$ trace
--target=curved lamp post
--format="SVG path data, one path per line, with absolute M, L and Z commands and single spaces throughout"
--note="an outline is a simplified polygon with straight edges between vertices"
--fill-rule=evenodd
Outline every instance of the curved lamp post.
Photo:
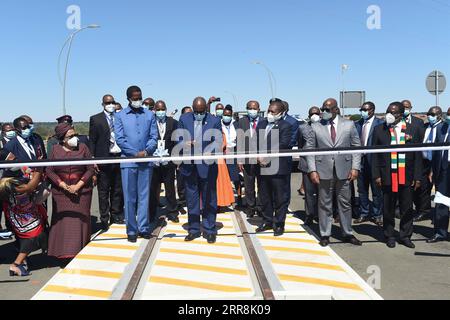
M 276 90 L 277 88 L 276 79 L 273 73 L 270 69 L 269 67 L 268 67 L 263 63 L 259 61 L 254 61 L 253 64 L 262 66 L 266 71 L 268 75 L 271 92 L 272 98 L 275 98 L 276 96 Z
M 236 95 L 232 92 L 228 91 L 225 91 L 225 93 L 230 94 L 232 96 L 233 96 L 234 101 L 236 109 L 237 108 L 239 107 L 239 102 Z
M 67 75 L 70 56 L 72 46 L 73 42 L 74 39 L 77 34 L 87 29 L 91 29 L 100 28 L 100 26 L 95 24 L 91 24 L 76 31 L 69 35 L 68 39 L 65 42 L 60 52 L 58 60 L 58 75 L 61 85 L 62 83 L 63 89 L 63 115 L 67 115 L 66 104 L 66 89 Z M 63 79 L 61 79 L 60 69 L 61 59 L 63 52 L 67 45 L 69 45 L 66 60 L 64 74 Z

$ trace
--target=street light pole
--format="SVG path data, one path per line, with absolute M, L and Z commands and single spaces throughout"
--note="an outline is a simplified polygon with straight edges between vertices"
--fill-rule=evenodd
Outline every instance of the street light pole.
M 235 107 L 237 108 L 239 107 L 238 103 L 239 104 L 237 97 L 234 93 L 229 91 L 226 91 L 224 92 L 233 96 L 234 104 L 235 102 Z
M 341 67 L 342 86 L 342 97 L 341 102 L 342 116 L 346 115 L 345 114 L 345 77 L 345 72 L 349 69 L 349 65 L 345 64 L 344 63 Z
M 100 26 L 98 25 L 93 24 L 88 26 L 87 26 L 76 31 L 71 34 L 65 42 L 61 50 L 58 60 L 58 74 L 60 82 L 62 82 L 63 90 L 63 115 L 67 115 L 66 102 L 66 91 L 67 75 L 70 57 L 73 41 L 76 35 L 82 31 L 88 29 L 100 28 Z M 61 80 L 60 71 L 60 67 L 62 54 L 67 44 L 69 45 L 66 60 L 63 80 Z
M 276 80 L 274 75 L 272 71 L 263 63 L 259 61 L 257 61 L 252 64 L 254 64 L 262 66 L 266 71 L 268 75 L 271 92 L 272 98 L 275 98 L 276 96 Z

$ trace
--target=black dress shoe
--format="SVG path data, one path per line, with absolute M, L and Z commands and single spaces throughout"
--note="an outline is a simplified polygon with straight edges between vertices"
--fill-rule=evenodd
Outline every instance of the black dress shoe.
M 359 218 L 354 220 L 354 224 L 361 224 L 367 222 L 371 221 L 370 220 L 370 218 L 366 217 L 361 217 Z
M 313 226 L 314 222 L 314 218 L 310 216 L 308 216 L 305 221 L 305 225 L 310 227 Z
M 274 230 L 274 236 L 276 237 L 283 236 L 285 231 L 283 227 L 276 227 Z
M 217 237 L 217 236 L 213 234 L 210 234 L 205 237 L 207 241 L 209 244 L 213 244 L 216 243 Z
M 186 242 L 190 242 L 201 237 L 201 234 L 197 234 L 189 233 L 187 237 L 185 239 Z
M 273 230 L 273 226 L 269 224 L 264 224 L 260 226 L 256 229 L 257 234 L 258 233 L 261 233 L 266 231 Z
M 151 238 L 151 234 L 146 234 L 148 233 L 144 234 L 139 234 L 139 238 L 140 237 L 144 239 L 149 240 Z
M 437 243 L 439 242 L 443 242 L 447 240 L 439 236 L 435 235 L 435 236 L 431 238 L 426 241 L 429 244 Z
M 411 249 L 415 249 L 415 246 L 409 238 L 404 238 L 406 239 L 399 240 L 399 243 Z
M 101 231 L 104 233 L 108 232 L 110 227 L 109 223 L 102 222 L 101 225 Z
M 371 221 L 376 225 L 380 227 L 383 227 L 383 222 L 382 218 L 372 218 Z
M 180 223 L 179 217 L 177 215 L 173 215 L 169 214 L 167 218 L 170 221 L 174 223 L 178 223 L 176 224 Z
M 420 222 L 430 220 L 429 214 L 427 214 L 423 213 L 425 214 L 420 214 L 414 218 L 414 222 Z
M 356 237 L 352 236 L 348 237 L 347 236 L 344 240 L 345 243 L 349 243 L 355 246 L 362 246 L 362 242 L 357 239 Z
M 319 244 L 323 247 L 325 247 L 329 246 L 330 242 L 329 237 L 322 237 Z
M 395 239 L 389 239 L 386 243 L 387 247 L 392 249 L 396 247 L 396 243 Z
M 128 238 L 128 242 L 132 243 L 136 243 L 137 242 L 137 238 L 139 237 L 135 236 L 130 236 L 129 234 Z

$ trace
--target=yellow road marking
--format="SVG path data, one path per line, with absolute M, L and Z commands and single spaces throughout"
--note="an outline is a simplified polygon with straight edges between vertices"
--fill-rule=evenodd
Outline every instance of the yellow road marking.
M 235 292 L 252 292 L 252 289 L 248 288 L 239 287 L 233 286 L 220 285 L 209 283 L 183 280 L 160 277 L 151 277 L 148 282 L 157 283 L 171 285 L 179 286 L 190 287 L 209 290 L 213 291 L 228 292 L 232 293 Z
M 130 245 L 108 244 L 102 243 L 97 243 L 91 242 L 88 246 L 88 247 L 99 248 L 111 249 L 126 250 L 136 250 L 140 247 L 136 246 Z
M 188 250 L 180 250 L 174 249 L 162 248 L 161 247 L 160 252 L 167 253 L 190 255 L 206 257 L 217 258 L 226 259 L 239 260 L 243 260 L 243 257 L 241 256 L 225 254 L 213 253 L 203 252 Z
M 329 256 L 329 253 L 325 251 L 312 250 L 296 248 L 274 247 L 276 246 L 263 246 L 264 249 L 268 251 L 290 252 L 297 253 L 310 254 L 314 255 Z
M 108 272 L 104 271 L 89 270 L 73 269 L 65 269 L 61 271 L 61 274 L 76 275 L 86 276 L 90 276 L 104 278 L 116 279 L 120 279 L 122 275 L 121 273 Z
M 320 263 L 308 262 L 304 261 L 300 261 L 281 259 L 277 259 L 273 258 L 275 259 L 271 259 L 272 263 L 277 264 L 294 266 L 307 267 L 322 269 L 338 271 L 342 271 L 345 272 L 343 268 L 337 265 L 324 264 Z
M 88 289 L 74 288 L 62 286 L 53 285 L 49 285 L 45 287 L 43 291 L 48 292 L 77 295 L 108 299 L 107 298 L 111 297 L 111 292 L 109 291 L 98 290 Z
M 169 234 L 180 234 L 187 235 L 188 233 L 188 231 L 183 229 L 183 230 L 166 229 L 165 231 L 166 235 Z M 233 231 L 233 235 L 234 233 L 234 228 L 223 228 L 218 230 L 219 233 L 225 229 L 228 230 Z
M 295 242 L 302 243 L 309 243 L 316 244 L 319 243 L 315 240 L 302 239 L 290 238 L 265 236 L 258 236 L 259 239 L 275 241 Z
M 127 234 L 126 233 L 122 234 L 113 234 L 107 233 L 109 234 L 101 234 L 100 233 L 99 238 L 114 238 L 125 239 L 127 238 Z
M 129 263 L 131 262 L 131 258 L 112 256 L 88 255 L 82 254 L 81 254 L 77 256 L 76 259 L 87 260 L 103 261 L 116 262 L 125 263 Z
M 227 274 L 240 275 L 244 275 L 244 276 L 248 274 L 246 270 L 242 270 L 238 269 L 228 268 L 209 266 L 195 264 L 181 263 L 159 260 L 160 261 L 156 261 L 156 265 L 159 266 L 177 268 L 193 270 L 207 271 L 211 272 Z
M 285 281 L 313 284 L 327 286 L 336 288 L 340 288 L 360 291 L 364 290 L 359 286 L 355 284 L 351 283 L 336 281 L 322 279 L 305 277 L 295 276 L 290 275 L 278 274 L 280 280 Z
M 113 225 L 108 228 L 113 229 L 117 229 L 121 230 L 126 229 L 126 226 L 124 225 Z
M 197 240 L 195 240 L 189 243 L 199 245 L 215 246 L 222 247 L 227 247 L 240 248 L 239 244 L 235 244 L 227 243 L 216 242 L 215 244 L 209 244 L 205 241 Z M 163 240 L 164 242 L 175 243 L 186 243 L 183 239 L 165 238 Z

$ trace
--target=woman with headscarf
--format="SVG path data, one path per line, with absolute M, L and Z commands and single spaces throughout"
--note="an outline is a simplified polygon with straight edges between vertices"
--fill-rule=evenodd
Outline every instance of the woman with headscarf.
M 90 215 L 92 195 L 93 190 L 92 183 L 92 178 L 94 175 L 94 166 L 89 166 L 69 165 L 60 167 L 47 167 L 47 175 L 52 183 L 52 194 L 53 204 L 52 221 L 49 239 L 49 248 L 48 255 L 62 259 L 72 259 L 89 243 L 91 234 L 91 224 Z M 59 160 L 92 159 L 91 154 L 88 148 L 85 144 L 79 142 L 77 134 L 71 125 L 63 123 L 58 125 L 55 130 L 56 136 L 59 140 L 59 144 L 53 147 L 49 160 Z

